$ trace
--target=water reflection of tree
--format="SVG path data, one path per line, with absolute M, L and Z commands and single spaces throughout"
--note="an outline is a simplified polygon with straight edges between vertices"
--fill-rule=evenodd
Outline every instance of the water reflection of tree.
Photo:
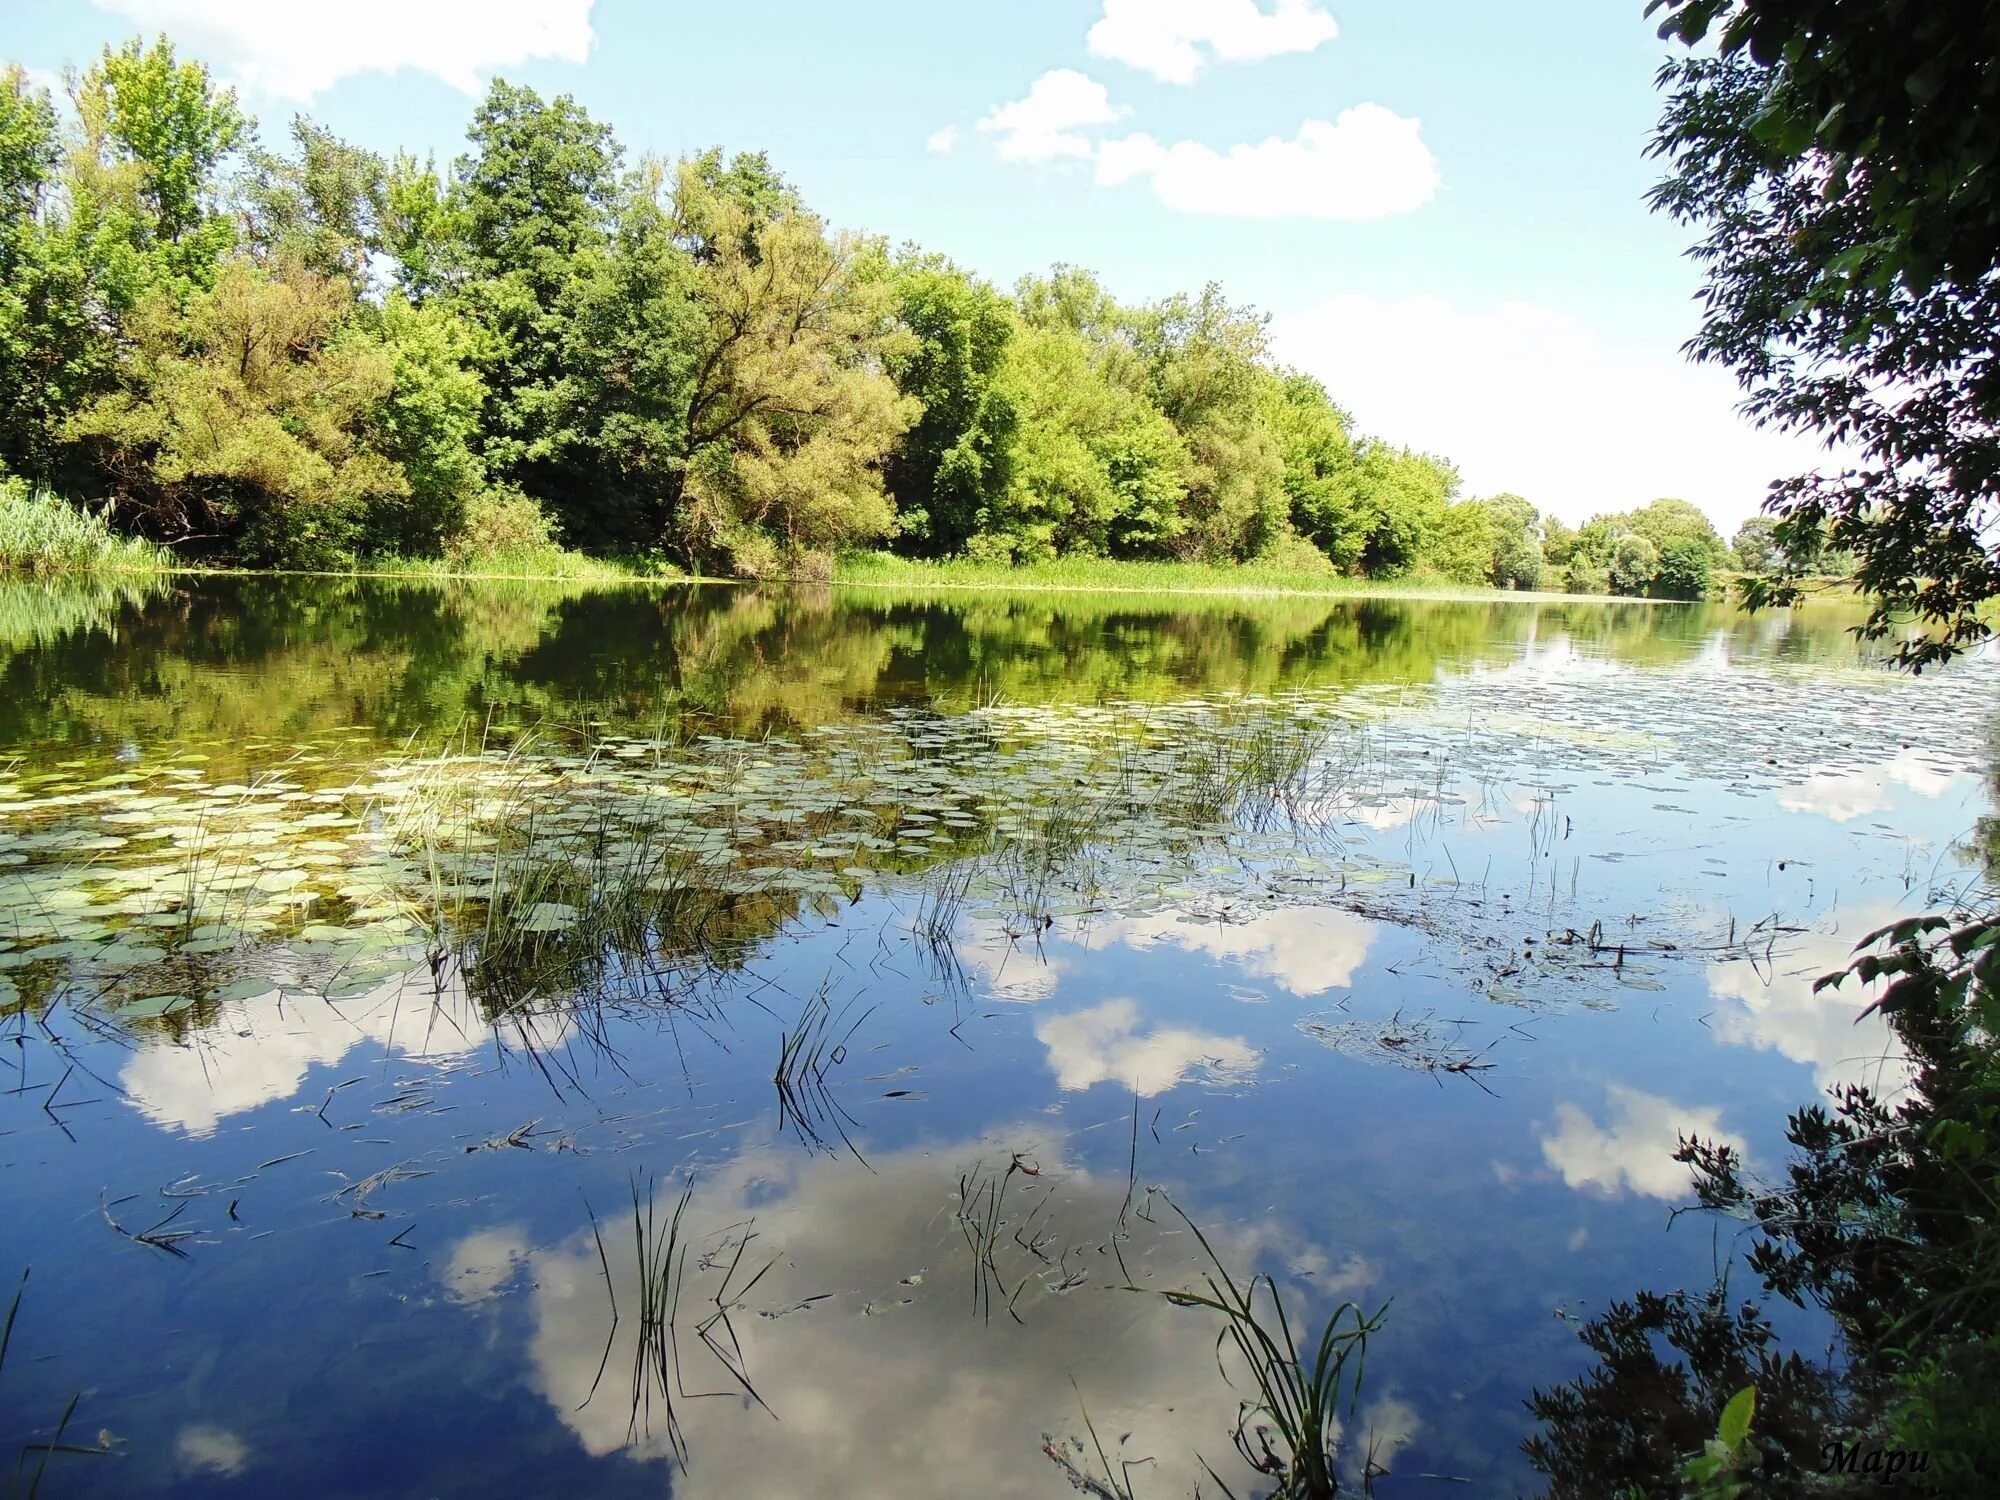
M 1721 636 L 1732 649 L 1814 655 L 1851 649 L 1836 620 L 1789 620 L 1775 646 L 1768 622 L 1701 607 L 1328 598 L 964 592 L 924 595 L 863 590 L 769 591 L 708 587 L 598 589 L 530 582 L 449 583 L 259 577 L 165 582 L 138 589 L 0 591 L 0 741 L 162 745 L 207 737 L 231 746 L 358 724 L 386 737 L 439 733 L 460 722 L 598 724 L 645 731 L 688 718 L 747 734 L 814 725 L 883 704 L 1146 699 L 1432 680 L 1442 671 L 1511 661 L 1530 645 L 1559 643 L 1632 666 L 1688 662 Z
M 1752 1302 L 1731 1311 L 1723 1287 L 1700 1299 L 1644 1293 L 1586 1325 L 1582 1337 L 1599 1362 L 1574 1383 L 1535 1393 L 1528 1404 L 1547 1429 L 1526 1448 L 1532 1464 L 1551 1478 L 1550 1496 L 1600 1495 L 1639 1485 L 1651 1494 L 1677 1494 L 1680 1459 L 1699 1448 L 1732 1391 L 1754 1383 L 1766 1478 L 1758 1493 L 1815 1494 L 1829 1442 L 1930 1451 L 1931 1469 L 1914 1484 L 1928 1494 L 1972 1493 L 2000 1464 L 2000 1179 L 1994 1167 L 2000 1147 L 2000 909 L 1988 889 L 1958 912 L 1901 922 L 1856 963 L 1853 977 L 1886 981 L 1879 1003 L 1911 1061 L 1911 1082 L 1893 1098 L 1850 1083 L 1791 1116 L 1786 1133 L 1793 1154 L 1781 1181 L 1759 1181 L 1729 1144 L 1685 1139 L 1675 1156 L 1693 1167 L 1701 1206 L 1747 1220 L 1753 1240 L 1745 1262 L 1771 1295 L 1831 1314 L 1845 1350 L 1841 1366 L 1820 1368 L 1779 1352 L 1771 1328 Z

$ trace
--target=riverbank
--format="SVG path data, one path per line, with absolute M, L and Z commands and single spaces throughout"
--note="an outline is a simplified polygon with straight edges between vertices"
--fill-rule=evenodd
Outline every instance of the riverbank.
M 833 582 L 839 586 L 992 591 L 1264 596 L 1413 598 L 1466 601 L 1551 602 L 1587 600 L 1644 604 L 1653 601 L 1542 591 L 1514 591 L 1469 585 L 1433 575 L 1415 574 L 1386 580 L 1315 572 L 1253 562 L 1227 565 L 1073 558 L 1023 565 L 991 564 L 962 559 L 923 561 L 867 552 L 842 558 L 834 567 Z

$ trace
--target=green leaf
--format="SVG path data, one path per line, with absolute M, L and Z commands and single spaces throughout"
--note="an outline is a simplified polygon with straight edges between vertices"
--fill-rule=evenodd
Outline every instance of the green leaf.
M 1755 1386 L 1746 1386 L 1732 1397 L 1723 1410 L 1718 1425 L 1718 1437 L 1733 1450 L 1747 1438 L 1754 1416 L 1756 1401 Z

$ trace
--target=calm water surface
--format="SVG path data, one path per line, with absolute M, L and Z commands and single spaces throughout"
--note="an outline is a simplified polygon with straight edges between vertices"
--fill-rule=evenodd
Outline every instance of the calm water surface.
M 1237 1271 L 1267 1270 L 1306 1318 L 1389 1302 L 1347 1448 L 1384 1495 L 1533 1493 L 1526 1395 L 1589 1368 L 1576 1323 L 1641 1288 L 1705 1287 L 1735 1249 L 1729 1226 L 1668 1212 L 1691 1196 L 1673 1146 L 1695 1130 L 1776 1165 L 1786 1111 L 1844 1080 L 1895 1083 L 1897 1062 L 1852 993 L 1812 992 L 1859 937 L 1968 876 L 1990 807 L 1995 668 L 1983 660 L 1909 681 L 1860 660 L 1836 611 L 1747 618 L 1717 607 L 622 591 L 264 580 L 0 593 L 0 1276 L 30 1271 L 0 1382 L 0 1441 L 43 1442 L 71 1414 L 45 1495 L 1068 1495 L 1044 1448 L 1098 1430 L 1142 1496 L 1191 1494 L 1200 1454 L 1233 1479 L 1236 1406 L 1206 1314 L 1123 1288 L 1184 1286 L 1199 1256 L 1168 1202 L 1185 1209 Z M 645 1317 L 649 1275 L 674 1311 L 664 1345 Z M 1824 1349 L 1825 1327 L 1777 1310 L 1798 1348 Z M 659 1250 L 633 1224 L 649 1193 Z

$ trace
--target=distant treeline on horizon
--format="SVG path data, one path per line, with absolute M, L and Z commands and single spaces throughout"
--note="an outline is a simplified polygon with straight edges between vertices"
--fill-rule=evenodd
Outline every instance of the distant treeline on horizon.
M 471 120 L 468 151 L 445 169 L 405 152 L 384 160 L 299 117 L 286 150 L 268 149 L 233 94 L 164 39 L 112 48 L 72 80 L 67 112 L 13 68 L 0 83 L 0 477 L 0 507 L 42 486 L 188 558 L 266 567 L 338 568 L 369 557 L 477 557 L 560 545 L 745 577 L 820 576 L 847 549 L 1021 564 L 1063 556 L 1273 564 L 1313 572 L 1697 598 L 1718 569 L 1764 562 L 1770 524 L 1753 520 L 1730 549 L 1695 505 L 1673 499 L 1571 529 L 1516 495 L 1464 499 L 1449 461 L 1360 435 L 1318 381 L 1273 363 L 1263 315 L 1228 302 L 1217 285 L 1136 307 L 1119 303 L 1089 272 L 1063 265 L 1003 292 L 933 253 L 827 227 L 760 153 L 635 160 L 575 102 L 495 80 Z

